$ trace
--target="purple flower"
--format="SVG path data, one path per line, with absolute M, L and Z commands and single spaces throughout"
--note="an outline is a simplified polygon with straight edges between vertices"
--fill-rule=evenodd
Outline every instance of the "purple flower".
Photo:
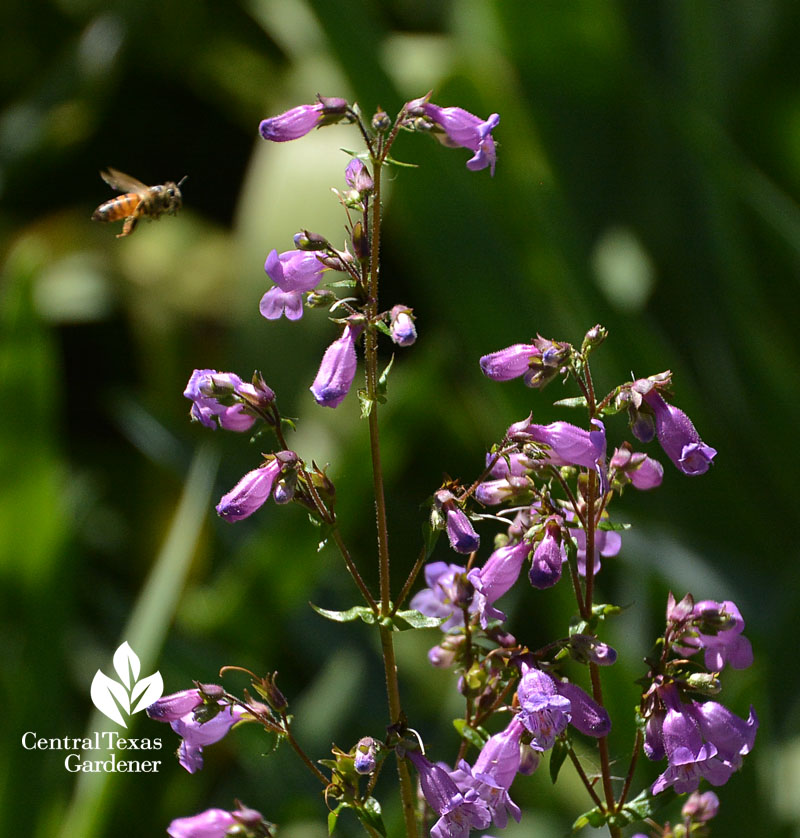
M 750 641 L 741 634 L 745 625 L 738 608 L 732 601 L 719 602 L 708 600 L 693 603 L 690 594 L 677 604 L 671 594 L 667 611 L 667 620 L 678 637 L 673 646 L 675 653 L 689 656 L 700 650 L 705 652 L 704 660 L 706 668 L 713 672 L 720 672 L 728 663 L 735 669 L 746 669 L 753 663 L 753 653 Z
M 517 696 L 520 706 L 518 717 L 527 730 L 534 735 L 529 746 L 538 751 L 546 751 L 552 747 L 556 738 L 570 723 L 583 734 L 597 738 L 605 736 L 610 732 L 611 724 L 607 711 L 593 700 L 586 692 L 576 685 L 565 681 L 559 681 L 543 671 L 522 664 L 522 675 L 517 690 Z
M 649 759 L 658 760 L 666 756 L 668 760 L 667 768 L 654 783 L 651 793 L 656 794 L 671 786 L 679 793 L 695 791 L 702 777 L 715 786 L 723 785 L 741 765 L 742 757 L 752 749 L 759 721 L 751 707 L 747 721 L 739 718 L 718 702 L 682 702 L 676 684 L 667 684 L 656 689 L 661 705 L 649 718 L 646 727 L 644 749 Z
M 518 343 L 480 358 L 480 366 L 482 371 L 486 376 L 495 381 L 507 381 L 525 375 L 530 370 L 532 360 L 541 356 L 540 350 L 533 344 L 524 344 Z
M 173 838 L 225 838 L 228 834 L 230 827 L 238 825 L 240 830 L 244 827 L 246 835 L 256 834 L 263 835 L 271 834 L 264 819 L 259 812 L 239 805 L 240 808 L 232 812 L 219 809 L 211 809 L 194 816 L 174 819 L 166 831 Z
M 345 171 L 345 181 L 347 185 L 361 194 L 369 192 L 373 189 L 374 184 L 371 175 L 362 161 L 357 158 L 353 158 L 349 163 Z
M 610 468 L 627 477 L 635 488 L 642 490 L 647 490 L 658 487 L 662 483 L 663 473 L 663 468 L 660 463 L 641 452 L 634 452 L 626 441 L 621 447 L 615 450 L 609 464 Z
M 642 396 L 644 400 L 654 411 L 657 438 L 663 450 L 679 470 L 688 475 L 699 475 L 706 472 L 717 452 L 702 441 L 689 417 L 681 410 L 665 401 L 654 388 Z
M 561 529 L 557 520 L 549 520 L 545 526 L 545 534 L 534 551 L 529 575 L 529 579 L 532 586 L 538 589 L 545 589 L 551 587 L 557 583 L 561 576 L 563 562 L 567 559 L 566 552 L 561 540 Z
M 436 508 L 445 513 L 445 527 L 452 550 L 462 554 L 470 554 L 478 549 L 480 542 L 480 538 L 474 529 L 470 521 L 462 509 L 458 506 L 452 493 L 444 488 L 436 492 L 434 499 Z
M 520 708 L 517 718 L 532 735 L 530 746 L 535 750 L 543 752 L 553 747 L 556 739 L 565 729 L 571 718 L 571 701 L 557 691 L 554 679 L 542 671 L 535 668 L 525 667 L 517 689 L 517 696 Z
M 530 544 L 524 540 L 513 544 L 508 544 L 495 550 L 490 556 L 482 568 L 473 568 L 466 576 L 475 588 L 475 601 L 480 614 L 481 625 L 485 629 L 489 621 L 496 619 L 505 620 L 507 615 L 493 607 L 494 602 L 506 593 L 514 584 L 519 576 L 523 563 L 531 551 Z
M 291 321 L 301 319 L 303 312 L 303 303 L 302 294 L 316 288 L 326 267 L 319 260 L 313 251 L 293 250 L 279 254 L 274 248 L 269 254 L 265 263 L 265 271 L 276 285 L 263 295 L 259 307 L 262 316 L 271 320 L 280 318 L 284 314 Z
M 528 419 L 511 426 L 507 433 L 509 439 L 524 442 L 532 441 L 548 447 L 546 451 L 547 460 L 554 465 L 575 465 L 597 469 L 604 459 L 606 447 L 605 430 L 603 424 L 598 420 L 591 420 L 596 429 L 588 431 L 566 422 L 559 421 L 546 425 L 532 424 Z
M 475 153 L 466 165 L 469 170 L 476 171 L 489 167 L 491 175 L 494 175 L 496 156 L 495 144 L 491 132 L 500 122 L 499 114 L 493 114 L 484 121 L 463 109 L 456 107 L 441 107 L 427 101 L 427 97 L 407 103 L 408 112 L 420 112 L 444 132 L 445 138 L 441 140 L 443 144 L 453 147 L 464 147 Z
M 426 565 L 424 573 L 428 587 L 418 592 L 410 601 L 410 608 L 415 609 L 428 616 L 434 617 L 447 618 L 440 628 L 444 631 L 464 624 L 463 605 L 469 605 L 469 611 L 474 611 L 473 593 L 465 574 L 465 567 L 438 561 Z
M 249 402 L 256 404 L 274 400 L 274 394 L 265 384 L 265 390 L 261 393 L 251 384 L 245 383 L 234 373 L 221 373 L 211 369 L 196 369 L 191 375 L 183 394 L 193 402 L 190 412 L 191 419 L 215 430 L 218 426 L 227 430 L 238 431 L 248 431 L 255 421 L 255 416 L 246 412 L 246 404 L 238 403 L 226 405 L 220 402 L 220 398 L 240 397 Z
M 229 828 L 237 823 L 230 812 L 215 808 L 211 808 L 195 816 L 173 819 L 166 832 L 173 838 L 224 838 Z
M 416 767 L 420 777 L 420 784 L 427 803 L 436 814 L 440 815 L 439 819 L 431 830 L 431 838 L 467 838 L 471 829 L 485 829 L 491 823 L 491 816 L 488 806 L 472 788 L 462 792 L 448 772 L 443 767 L 433 764 L 419 752 L 407 751 L 406 756 Z
M 204 746 L 218 742 L 225 736 L 232 727 L 246 715 L 246 711 L 238 706 L 226 706 L 212 718 L 202 723 L 196 720 L 192 712 L 170 723 L 172 728 L 183 740 L 178 750 L 179 763 L 190 773 L 194 773 L 203 767 L 202 751 Z
M 234 488 L 222 497 L 215 508 L 219 516 L 231 522 L 239 521 L 250 516 L 264 504 L 272 492 L 275 482 L 284 468 L 291 469 L 297 462 L 297 455 L 291 451 L 282 451 L 272 456 L 265 465 L 249 472 L 238 482 Z
M 310 388 L 315 400 L 319 405 L 334 408 L 342 402 L 348 393 L 356 373 L 357 361 L 355 342 L 363 330 L 363 327 L 348 323 L 345 327 L 341 336 L 328 347 L 324 354 L 316 377 Z
M 495 454 L 489 453 L 486 457 L 487 466 L 491 465 L 489 475 L 497 479 L 485 481 L 478 485 L 475 496 L 478 501 L 485 505 L 497 505 L 518 493 L 522 493 L 530 488 L 530 482 L 526 474 L 536 466 L 536 461 L 519 452 L 512 452 L 498 458 Z
M 169 695 L 163 696 L 146 709 L 147 715 L 154 720 L 166 722 L 176 721 L 203 703 L 203 697 L 198 689 L 189 689 Z
M 291 109 L 277 116 L 263 120 L 259 126 L 259 131 L 264 139 L 276 142 L 283 142 L 297 139 L 303 137 L 316 127 L 323 124 L 331 124 L 338 121 L 345 116 L 349 104 L 344 99 L 332 97 L 319 97 L 318 102 L 312 105 L 302 105 Z
M 390 316 L 390 332 L 392 341 L 396 344 L 403 347 L 411 345 L 416 341 L 417 335 L 412 314 L 412 310 L 402 305 L 396 305 L 391 309 Z

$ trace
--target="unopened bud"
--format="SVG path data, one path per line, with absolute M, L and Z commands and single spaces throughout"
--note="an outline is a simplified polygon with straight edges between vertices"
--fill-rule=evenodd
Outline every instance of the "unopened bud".
M 376 764 L 376 754 L 379 743 L 371 737 L 363 737 L 357 744 L 355 750 L 354 766 L 357 773 L 363 775 L 370 774 L 375 770 Z
M 326 238 L 319 234 L 311 232 L 307 230 L 302 230 L 295 234 L 293 238 L 294 243 L 297 249 L 305 251 L 318 251 L 327 249 L 329 244 Z
M 321 290 L 309 292 L 306 298 L 306 304 L 309 308 L 328 307 L 334 303 L 337 298 L 334 292 L 329 289 L 323 289 Z
M 696 672 L 688 676 L 687 683 L 690 688 L 705 695 L 715 695 L 719 693 L 721 689 L 721 685 L 718 676 L 714 673 L 704 673 Z
M 593 347 L 598 346 L 607 338 L 608 332 L 604 327 L 598 324 L 591 328 L 586 334 L 584 338 L 584 347 L 591 346 Z
M 369 239 L 361 221 L 357 221 L 353 228 L 352 237 L 353 249 L 356 257 L 360 262 L 365 262 L 369 259 L 370 251 Z
M 372 129 L 378 133 L 385 133 L 391 126 L 391 121 L 387 113 L 379 106 L 372 118 L 371 123 Z
M 392 341 L 396 344 L 403 347 L 411 345 L 416 341 L 417 335 L 412 310 L 405 306 L 397 305 L 392 308 L 390 315 L 390 330 Z

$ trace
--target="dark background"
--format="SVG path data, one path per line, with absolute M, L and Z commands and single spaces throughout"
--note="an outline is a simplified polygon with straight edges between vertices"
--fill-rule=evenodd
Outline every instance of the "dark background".
M 268 323 L 258 316 L 257 301 L 269 285 L 261 267 L 269 249 L 287 250 L 300 226 L 337 238 L 344 222 L 328 187 L 342 185 L 345 149 L 359 143 L 354 128 L 332 127 L 290 145 L 268 145 L 257 137 L 258 120 L 325 94 L 396 112 L 405 101 L 433 89 L 433 102 L 500 116 L 497 176 L 465 171 L 466 152 L 445 150 L 426 137 L 401 136 L 394 155 L 420 168 L 398 170 L 387 192 L 382 303 L 413 306 L 420 337 L 414 349 L 398 353 L 382 418 L 394 569 L 401 581 L 418 550 L 422 504 L 447 473 L 471 481 L 489 444 L 532 409 L 539 422 L 559 416 L 550 404 L 571 392 L 490 383 L 478 371 L 478 356 L 539 334 L 576 343 L 598 321 L 612 333 L 593 368 L 599 390 L 670 368 L 675 374 L 675 399 L 719 453 L 710 474 L 694 480 L 668 468 L 660 491 L 625 495 L 614 516 L 635 525 L 599 580 L 603 597 L 632 606 L 609 631 L 622 656 L 608 678 L 619 772 L 624 774 L 641 659 L 662 624 L 666 591 L 738 602 L 757 656 L 751 671 L 725 674 L 722 700 L 743 716 L 752 701 L 762 721 L 754 754 L 724 790 L 716 834 L 791 836 L 800 830 L 800 735 L 796 654 L 798 594 L 796 412 L 800 157 L 800 7 L 790 0 L 603 2 L 292 0 L 5 1 L 0 14 L 0 250 L 3 256 L 0 552 L 3 692 L 0 810 L 8 834 L 81 837 L 160 835 L 171 819 L 241 799 L 281 825 L 284 838 L 325 836 L 324 805 L 296 758 L 246 726 L 208 750 L 205 770 L 190 778 L 169 755 L 178 737 L 138 715 L 132 735 L 166 740 L 160 774 L 94 777 L 77 786 L 56 752 L 22 750 L 22 732 L 57 738 L 109 726 L 92 715 L 88 684 L 125 638 L 172 691 L 215 678 L 223 663 L 278 672 L 296 718 L 296 734 L 315 758 L 384 730 L 385 700 L 375 640 L 363 626 L 326 624 L 306 603 L 345 609 L 357 599 L 334 549 L 323 548 L 301 509 L 268 507 L 236 527 L 217 520 L 211 507 L 259 458 L 244 437 L 190 426 L 182 390 L 194 367 L 264 373 L 286 414 L 301 417 L 295 447 L 306 459 L 331 464 L 345 536 L 365 565 L 372 563 L 373 523 L 364 429 L 353 394 L 336 412 L 317 409 L 307 390 L 333 330 L 321 312 L 308 312 L 300 323 Z M 450 674 L 427 666 L 434 631 L 397 640 L 406 711 L 439 758 L 451 760 L 458 744 L 449 722 L 460 710 Z M 152 184 L 187 176 L 182 213 L 117 241 L 118 227 L 89 223 L 92 209 L 112 195 L 96 173 L 109 164 Z M 513 788 L 530 813 L 513 835 L 561 836 L 588 803 L 568 769 L 554 788 L 544 770 Z M 532 646 L 563 633 L 570 593 L 562 585 L 545 596 L 522 590 L 512 603 L 512 630 Z M 399 829 L 388 771 L 381 796 L 392 835 Z M 622 418 L 608 423 L 612 442 L 627 434 Z M 639 788 L 660 770 L 643 763 Z M 342 818 L 343 834 L 358 834 L 356 822 Z M 436 557 L 455 560 L 441 544 Z

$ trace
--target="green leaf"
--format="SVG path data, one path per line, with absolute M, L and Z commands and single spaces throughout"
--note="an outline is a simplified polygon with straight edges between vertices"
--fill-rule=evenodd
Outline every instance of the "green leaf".
M 327 820 L 328 828 L 328 834 L 332 835 L 336 827 L 340 812 L 348 804 L 342 803 L 334 810 L 329 811 Z
M 434 617 L 426 616 L 416 609 L 397 611 L 393 618 L 393 628 L 397 631 L 403 631 L 415 629 L 433 628 L 438 627 L 444 622 L 446 618 Z
M 453 719 L 453 725 L 460 737 L 477 748 L 478 750 L 482 749 L 489 736 L 488 732 L 481 727 L 475 728 L 468 726 L 465 720 L 461 718 Z
M 647 787 L 635 798 L 624 805 L 621 812 L 609 818 L 609 822 L 622 826 L 653 817 L 661 809 L 672 801 L 676 796 L 674 789 L 668 789 L 654 797 Z
M 587 406 L 587 403 L 585 397 L 573 397 L 559 400 L 554 402 L 554 406 L 561 407 L 577 408 L 579 407 L 583 408 Z
M 375 615 L 370 608 L 363 606 L 356 606 L 344 611 L 335 611 L 321 608 L 311 603 L 309 603 L 316 612 L 327 619 L 337 622 L 348 622 L 360 619 L 364 622 L 371 625 L 376 623 L 376 619 Z
M 609 531 L 616 531 L 621 532 L 631 529 L 631 524 L 627 523 L 613 523 L 608 520 L 602 520 L 598 525 L 598 530 Z
M 432 527 L 428 516 L 426 516 L 423 522 L 422 530 L 423 532 L 423 540 L 425 547 L 426 554 L 425 556 L 426 560 L 431 556 L 435 548 L 437 542 L 442 530 Z
M 370 398 L 365 389 L 360 389 L 357 394 L 361 407 L 360 419 L 368 419 L 372 411 L 374 403 L 374 400 Z
M 607 814 L 598 808 L 594 808 L 578 817 L 572 827 L 572 831 L 575 832 L 587 826 L 591 826 L 595 828 L 599 828 L 605 825 L 608 818 Z
M 385 826 L 382 819 L 382 813 L 380 804 L 375 798 L 371 797 L 364 801 L 363 806 L 355 810 L 360 820 L 366 825 L 371 827 L 385 837 L 387 835 Z
M 384 402 L 388 387 L 388 377 L 391 371 L 394 361 L 395 356 L 392 355 L 391 359 L 380 375 L 377 388 L 378 400 L 382 403 Z
M 556 782 L 561 768 L 569 753 L 569 742 L 565 739 L 557 739 L 551 751 L 549 767 L 550 776 L 552 783 Z

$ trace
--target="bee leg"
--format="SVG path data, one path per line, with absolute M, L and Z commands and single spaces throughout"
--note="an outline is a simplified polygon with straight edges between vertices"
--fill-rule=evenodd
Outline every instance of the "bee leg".
M 137 215 L 132 215 L 126 218 L 122 231 L 116 236 L 117 238 L 129 236 L 134 230 L 136 226 L 138 219 Z

